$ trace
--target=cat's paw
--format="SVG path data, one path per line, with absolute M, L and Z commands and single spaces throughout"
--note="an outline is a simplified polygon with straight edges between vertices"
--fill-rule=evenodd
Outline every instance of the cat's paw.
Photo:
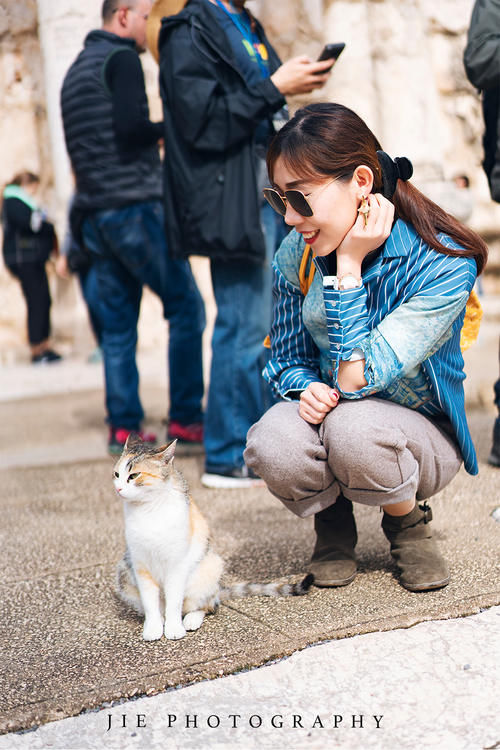
M 193 631 L 199 629 L 203 622 L 205 613 L 200 610 L 198 611 L 193 611 L 186 614 L 183 619 L 183 624 L 187 631 Z
M 186 630 L 183 626 L 181 621 L 178 623 L 165 623 L 164 632 L 166 638 L 170 640 L 177 640 L 183 638 L 186 634 Z
M 161 620 L 150 620 L 144 623 L 143 632 L 143 639 L 147 641 L 151 641 L 158 640 L 162 637 L 163 633 L 163 624 Z

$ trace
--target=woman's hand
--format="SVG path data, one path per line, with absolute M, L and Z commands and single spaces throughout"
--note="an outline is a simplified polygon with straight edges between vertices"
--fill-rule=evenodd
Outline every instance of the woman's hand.
M 370 194 L 367 198 L 369 206 L 369 211 L 365 225 L 365 215 L 359 213 L 356 221 L 339 246 L 336 251 L 337 261 L 337 276 L 342 276 L 350 272 L 357 277 L 361 276 L 361 263 L 367 255 L 384 243 L 390 234 L 394 218 L 394 205 L 380 194 Z
M 313 382 L 300 395 L 299 415 L 306 421 L 312 424 L 321 424 L 327 414 L 338 404 L 339 398 L 338 392 L 325 384 L 320 382 Z

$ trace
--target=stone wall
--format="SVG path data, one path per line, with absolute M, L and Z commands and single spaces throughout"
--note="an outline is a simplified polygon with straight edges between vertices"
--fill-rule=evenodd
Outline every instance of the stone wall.
M 20 2 L 5 0 L 0 3 L 0 110 L 2 114 L 0 121 L 0 184 L 1 188 L 22 168 L 42 174 L 44 193 L 50 192 L 52 180 L 51 153 L 49 143 L 48 121 L 46 115 L 44 79 L 40 45 L 37 33 L 37 11 L 36 0 L 24 0 Z M 20 321 L 24 322 L 25 311 L 18 285 L 7 274 L 0 258 L 0 349 L 6 356 L 17 351 L 20 344 L 20 335 L 24 338 L 24 329 L 20 329 Z
M 309 98 L 339 101 L 356 110 L 370 125 L 387 151 L 394 155 L 408 155 L 415 165 L 415 183 L 452 212 L 465 197 L 457 194 L 450 180 L 458 173 L 467 173 L 471 180 L 469 223 L 489 239 L 492 246 L 490 273 L 499 271 L 500 206 L 489 201 L 487 183 L 480 166 L 482 122 L 479 96 L 465 79 L 462 57 L 473 0 L 249 0 L 248 6 L 260 17 L 283 59 L 302 52 L 315 58 L 326 41 L 343 41 L 347 44 L 326 88 Z M 43 198 L 61 234 L 64 230 L 66 205 L 71 189 L 71 177 L 63 140 L 59 112 L 59 88 L 66 69 L 79 50 L 86 32 L 99 24 L 101 0 L 55 2 L 50 0 L 0 0 L 0 101 L 5 115 L 0 122 L 1 184 L 5 183 L 21 166 L 41 173 Z M 0 264 L 0 293 L 5 301 L 0 310 L 0 348 L 4 351 L 23 339 L 24 307 L 17 284 L 10 279 Z M 56 333 L 71 338 L 75 323 L 85 321 L 85 314 L 74 287 L 52 277 Z M 162 117 L 157 88 L 157 66 L 148 53 L 143 58 L 153 119 Z M 296 97 L 290 103 L 292 110 L 307 101 Z

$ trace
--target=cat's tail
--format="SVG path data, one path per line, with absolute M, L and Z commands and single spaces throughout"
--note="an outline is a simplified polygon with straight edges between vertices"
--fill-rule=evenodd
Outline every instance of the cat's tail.
M 118 598 L 140 615 L 144 615 L 144 609 L 141 600 L 139 591 L 135 580 L 135 576 L 131 567 L 127 553 L 118 564 L 116 569 L 115 586 L 114 590 Z
M 307 594 L 314 581 L 314 575 L 310 573 L 301 582 L 293 584 L 288 584 L 270 583 L 266 584 L 250 583 L 238 583 L 221 589 L 219 593 L 219 601 L 223 602 L 232 599 L 253 596 L 268 596 L 272 597 L 289 596 L 301 596 Z

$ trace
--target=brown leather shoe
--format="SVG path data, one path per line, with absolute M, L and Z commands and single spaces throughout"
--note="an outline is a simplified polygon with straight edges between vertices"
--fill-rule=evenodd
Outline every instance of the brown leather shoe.
M 308 569 L 315 577 L 314 585 L 321 587 L 334 587 L 347 585 L 355 579 L 357 567 L 354 549 L 357 542 L 357 535 L 355 521 L 351 502 L 340 493 L 337 499 L 336 503 L 315 515 L 314 524 L 317 537 L 310 565 Z
M 411 512 L 403 516 L 391 516 L 384 512 L 382 523 L 382 529 L 391 546 L 391 553 L 400 571 L 400 582 L 402 586 L 411 591 L 416 592 L 438 589 L 447 585 L 450 579 L 448 568 L 444 559 L 441 555 L 433 538 L 430 523 L 432 516 L 432 511 L 425 501 L 423 505 L 416 505 Z

